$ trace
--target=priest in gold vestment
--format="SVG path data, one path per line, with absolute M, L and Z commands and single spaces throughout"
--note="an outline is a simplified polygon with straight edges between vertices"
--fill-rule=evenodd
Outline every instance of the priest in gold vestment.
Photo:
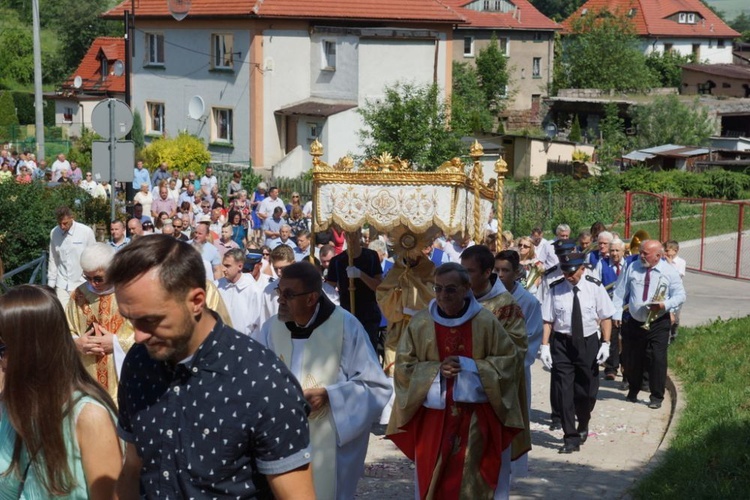
M 397 349 L 394 380 L 396 395 L 394 407 L 386 434 L 415 463 L 417 479 L 415 486 L 417 498 L 456 498 L 493 499 L 503 465 L 501 455 L 515 437 L 526 428 L 518 382 L 523 378 L 523 359 L 518 353 L 518 347 L 492 313 L 482 307 L 472 296 L 468 272 L 457 263 L 446 263 L 437 268 L 435 274 L 436 299 L 431 302 L 428 309 L 415 315 L 402 336 Z
M 106 281 L 106 272 L 115 254 L 115 249 L 104 243 L 97 243 L 84 249 L 81 255 L 81 266 L 85 282 L 74 290 L 68 303 L 66 313 L 70 329 L 86 369 L 107 391 L 116 402 L 119 377 L 119 369 L 125 356 L 134 342 L 134 333 L 131 323 L 120 316 L 113 288 Z

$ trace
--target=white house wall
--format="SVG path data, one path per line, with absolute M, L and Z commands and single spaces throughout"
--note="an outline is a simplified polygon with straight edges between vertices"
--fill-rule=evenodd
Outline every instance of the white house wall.
M 724 47 L 718 47 L 718 39 L 695 39 L 673 38 L 660 38 L 655 40 L 651 39 L 645 42 L 643 46 L 645 55 L 655 52 L 663 53 L 666 43 L 668 47 L 671 43 L 671 50 L 683 56 L 688 56 L 693 54 L 693 44 L 700 44 L 699 53 L 699 59 L 698 63 L 721 64 L 730 64 L 733 62 L 732 45 L 732 40 L 728 39 L 724 39 Z
M 175 137 L 181 131 L 185 130 L 202 138 L 207 145 L 211 143 L 212 107 L 229 108 L 233 110 L 233 147 L 209 145 L 213 161 L 247 164 L 250 159 L 249 136 L 249 76 L 254 67 L 250 62 L 248 53 L 250 36 L 246 28 L 222 26 L 214 29 L 201 29 L 195 25 L 185 24 L 183 28 L 173 28 L 165 29 L 164 25 L 156 26 L 143 22 L 138 26 L 135 36 L 134 70 L 132 96 L 133 109 L 140 112 L 148 135 L 148 117 L 147 102 L 164 102 L 164 121 L 166 136 Z M 234 71 L 215 71 L 210 69 L 211 33 L 229 33 L 233 34 Z M 164 33 L 164 68 L 145 67 L 145 32 Z M 205 111 L 202 120 L 195 120 L 188 117 L 188 104 L 195 95 L 201 96 L 205 104 Z
M 264 68 L 263 78 L 264 94 L 264 167 L 270 167 L 283 158 L 284 154 L 282 141 L 284 132 L 281 117 L 274 115 L 276 110 L 304 100 L 310 97 L 310 36 L 306 30 L 265 30 L 263 38 Z

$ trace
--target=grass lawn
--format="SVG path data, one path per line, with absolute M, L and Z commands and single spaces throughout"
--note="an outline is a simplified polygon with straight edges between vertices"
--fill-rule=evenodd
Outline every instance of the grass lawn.
M 750 350 L 750 317 L 725 321 L 717 321 L 707 326 L 680 330 L 679 340 L 669 349 L 670 365 L 682 382 L 686 407 L 677 425 L 676 434 L 662 463 L 636 486 L 634 497 L 638 499 L 684 499 L 748 498 L 750 494 L 750 381 L 750 365 L 747 354 Z

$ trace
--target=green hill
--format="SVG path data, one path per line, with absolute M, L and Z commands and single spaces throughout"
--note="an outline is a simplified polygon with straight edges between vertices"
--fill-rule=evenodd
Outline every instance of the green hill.
M 750 15 L 750 3 L 746 0 L 704 0 L 707 4 L 723 13 L 726 21 L 730 21 L 742 12 L 744 11 L 746 15 Z

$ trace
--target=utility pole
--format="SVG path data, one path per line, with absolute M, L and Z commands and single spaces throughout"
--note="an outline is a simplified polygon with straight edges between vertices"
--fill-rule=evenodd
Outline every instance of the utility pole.
M 44 118 L 42 91 L 42 78 L 41 55 L 39 3 L 39 0 L 32 0 L 33 48 L 34 72 L 35 104 L 35 119 L 37 150 L 37 157 L 38 161 L 45 160 Z

